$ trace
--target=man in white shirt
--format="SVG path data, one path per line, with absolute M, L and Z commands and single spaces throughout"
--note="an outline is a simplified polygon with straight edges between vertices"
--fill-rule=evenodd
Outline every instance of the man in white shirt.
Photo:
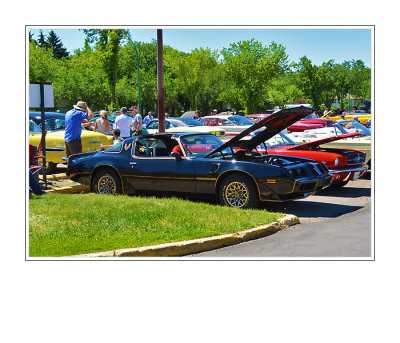
M 126 107 L 122 107 L 120 111 L 121 113 L 115 120 L 115 127 L 120 130 L 120 136 L 124 139 L 129 138 L 130 136 L 130 126 L 131 128 L 133 122 L 131 117 L 127 115 L 127 109 Z

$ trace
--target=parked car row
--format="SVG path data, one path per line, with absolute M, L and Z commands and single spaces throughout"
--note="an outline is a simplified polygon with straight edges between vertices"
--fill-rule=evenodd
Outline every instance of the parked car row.
M 240 208 L 256 207 L 260 201 L 284 201 L 304 198 L 334 184 L 342 186 L 348 181 L 358 179 L 366 170 L 365 164 L 366 154 L 358 149 L 321 148 L 328 141 L 358 137 L 360 133 L 348 133 L 319 141 L 298 145 L 280 132 L 312 113 L 312 108 L 302 107 L 279 110 L 229 137 L 225 135 L 217 136 L 221 126 L 229 128 L 236 126 L 232 118 L 225 118 L 233 124 L 219 125 L 174 126 L 173 118 L 166 120 L 170 125 L 165 129 L 171 131 L 161 134 L 157 133 L 156 120 L 152 121 L 147 127 L 149 134 L 130 138 L 106 150 L 73 155 L 68 160 L 67 176 L 73 180 L 90 186 L 91 190 L 98 193 L 117 194 L 132 194 L 143 191 L 149 191 L 216 195 L 222 205 Z M 198 132 L 205 126 L 209 128 L 209 132 Z

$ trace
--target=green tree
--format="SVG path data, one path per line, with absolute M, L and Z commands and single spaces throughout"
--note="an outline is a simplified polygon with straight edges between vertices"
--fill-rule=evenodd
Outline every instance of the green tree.
M 51 51 L 41 47 L 30 41 L 29 46 L 29 82 L 54 82 L 56 76 L 58 65 L 57 60 L 54 59 L 51 54 Z
M 336 97 L 335 86 L 334 60 L 329 60 L 328 62 L 324 62 L 318 69 L 318 79 L 320 84 L 321 96 L 320 98 L 324 105 L 330 109 Z
M 123 41 L 129 37 L 129 31 L 120 29 L 89 29 L 91 30 L 83 29 L 86 36 L 85 43 L 86 49 L 90 44 L 94 44 L 95 49 L 100 51 L 102 55 L 102 65 L 107 78 L 108 83 L 111 90 L 111 102 L 110 106 L 115 109 L 116 105 L 116 86 L 118 66 L 119 48 Z
M 267 47 L 256 40 L 252 39 L 247 41 L 241 41 L 237 43 L 232 43 L 229 48 L 222 49 L 223 63 L 224 88 L 221 92 L 221 97 L 236 108 L 244 108 L 247 113 L 255 113 L 259 107 L 265 105 L 267 98 L 267 86 L 270 81 L 280 75 L 283 75 L 288 69 L 288 57 L 283 46 L 274 42 Z
M 43 30 L 40 30 L 39 37 L 36 42 L 38 46 L 42 48 L 49 49 L 50 47 L 49 43 L 47 41 L 45 36 L 42 31 Z
M 321 102 L 322 87 L 321 86 L 319 69 L 317 65 L 312 64 L 311 60 L 304 56 L 300 58 L 300 62 L 294 65 L 297 70 L 298 78 L 298 84 L 299 88 L 303 91 L 306 97 L 310 99 L 313 107 L 318 108 Z
M 69 55 L 61 40 L 56 34 L 53 30 L 51 30 L 46 40 L 47 43 L 49 47 L 52 51 L 52 56 L 58 59 L 69 56 Z
M 294 83 L 292 79 L 288 74 L 284 76 L 273 80 L 270 84 L 268 92 L 268 97 L 270 102 L 276 106 L 285 107 L 289 103 L 294 103 L 298 99 L 303 97 L 303 93 Z
M 193 52 L 187 54 L 171 49 L 166 52 L 164 60 L 166 70 L 168 70 L 168 77 L 175 80 L 168 85 L 173 85 L 176 91 L 175 94 L 187 100 L 183 104 L 184 110 L 193 110 L 197 108 L 204 112 L 209 110 L 210 106 L 215 105 L 213 101 L 218 97 L 216 81 L 216 75 L 218 67 L 217 56 L 217 52 L 202 48 L 191 51 Z
M 344 108 L 343 101 L 347 94 L 351 86 L 351 79 L 350 77 L 351 65 L 349 61 L 345 61 L 341 64 L 335 64 L 334 68 L 335 78 L 335 88 L 336 96 L 339 100 L 341 108 Z

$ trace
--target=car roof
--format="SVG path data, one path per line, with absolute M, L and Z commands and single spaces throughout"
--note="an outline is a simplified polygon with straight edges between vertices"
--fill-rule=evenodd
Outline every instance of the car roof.
M 45 119 L 65 119 L 65 115 L 64 113 L 54 112 L 45 112 Z M 41 122 L 41 112 L 29 112 L 29 120 L 33 120 L 37 124 Z

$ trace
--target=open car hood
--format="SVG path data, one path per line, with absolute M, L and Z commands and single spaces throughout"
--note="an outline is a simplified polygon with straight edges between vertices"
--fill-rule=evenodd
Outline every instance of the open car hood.
M 351 133 L 335 136 L 330 137 L 302 144 L 290 147 L 288 150 L 303 150 L 308 147 L 314 148 L 319 146 L 320 145 L 328 143 L 334 141 L 347 138 L 360 136 L 364 136 L 363 134 L 356 132 L 355 133 Z
M 204 156 L 207 157 L 221 151 L 228 147 L 239 147 L 251 150 L 258 146 L 261 143 L 267 140 L 299 120 L 314 112 L 315 109 L 303 106 L 293 108 L 283 109 L 278 111 L 265 118 L 246 129 L 218 148 Z M 249 140 L 239 141 L 244 137 L 253 132 L 261 129 L 262 131 Z

